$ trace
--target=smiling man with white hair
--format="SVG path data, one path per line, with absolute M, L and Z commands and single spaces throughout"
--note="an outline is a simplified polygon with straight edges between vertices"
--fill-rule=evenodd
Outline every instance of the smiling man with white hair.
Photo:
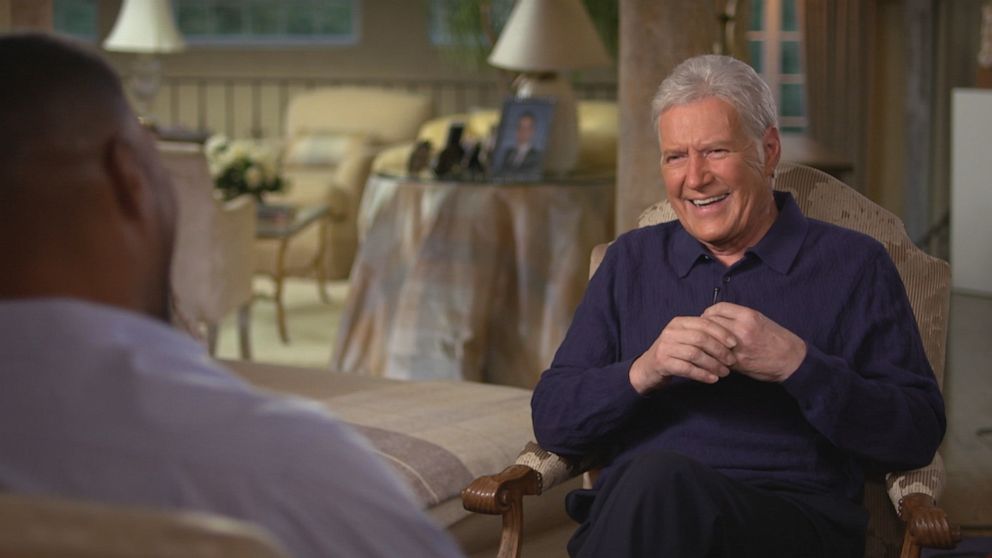
M 679 220 L 627 232 L 612 244 L 594 277 L 554 360 L 537 385 L 532 402 L 535 434 L 542 447 L 565 456 L 599 455 L 606 464 L 593 488 L 570 493 L 566 509 L 581 524 L 568 546 L 572 556 L 753 557 L 851 557 L 863 555 L 867 515 L 861 504 L 865 470 L 909 470 L 929 464 L 945 430 L 944 407 L 902 283 L 883 245 L 864 235 L 804 217 L 790 195 L 771 189 L 782 149 L 771 90 L 748 65 L 726 56 L 706 55 L 683 61 L 661 85 L 653 104 L 667 197 Z

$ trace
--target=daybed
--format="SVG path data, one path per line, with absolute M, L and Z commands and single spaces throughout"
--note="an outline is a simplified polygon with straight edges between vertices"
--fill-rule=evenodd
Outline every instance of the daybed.
M 476 477 L 498 469 L 515 459 L 520 449 L 533 435 L 530 417 L 530 391 L 512 387 L 453 381 L 409 382 L 338 373 L 321 370 L 225 360 L 224 365 L 256 385 L 267 389 L 314 399 L 325 405 L 334 415 L 352 425 L 375 445 L 379 452 L 411 486 L 416 497 L 432 517 L 453 535 L 468 555 L 495 556 L 499 538 L 499 518 L 469 513 L 463 508 L 460 491 Z M 546 498 L 527 507 L 527 533 L 539 545 L 543 535 L 563 528 L 569 533 L 573 528 L 561 504 L 564 493 L 579 486 L 577 481 L 558 486 L 559 497 Z

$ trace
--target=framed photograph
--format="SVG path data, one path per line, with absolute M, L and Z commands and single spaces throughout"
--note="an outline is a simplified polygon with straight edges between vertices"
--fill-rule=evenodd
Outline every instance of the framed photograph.
M 495 180 L 507 180 L 522 181 L 539 180 L 542 175 L 545 154 L 554 108 L 554 100 L 546 98 L 511 98 L 504 103 L 496 140 L 490 163 L 490 177 Z

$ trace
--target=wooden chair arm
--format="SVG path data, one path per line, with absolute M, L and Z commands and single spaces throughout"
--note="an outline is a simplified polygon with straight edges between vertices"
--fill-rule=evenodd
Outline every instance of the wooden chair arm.
M 515 464 L 498 474 L 479 477 L 462 490 L 461 494 L 464 508 L 469 511 L 493 515 L 502 515 L 502 530 L 498 558 L 519 558 L 522 539 L 523 517 L 523 495 L 539 495 L 542 490 L 542 481 L 540 473 L 528 466 Z
M 946 513 L 936 505 L 935 500 L 928 495 L 920 493 L 914 493 L 906 496 L 899 502 L 899 516 L 905 523 L 906 527 L 901 558 L 919 558 L 923 547 L 950 549 L 954 548 L 962 540 L 960 527 L 949 522 Z

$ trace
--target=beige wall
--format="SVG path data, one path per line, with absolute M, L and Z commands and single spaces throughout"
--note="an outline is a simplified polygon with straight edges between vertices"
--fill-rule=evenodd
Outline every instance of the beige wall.
M 952 89 L 956 87 L 974 87 L 977 81 L 977 54 L 980 47 L 981 7 L 987 0 L 941 0 L 938 5 L 936 57 L 933 148 L 935 161 L 933 165 L 931 195 L 931 221 L 936 222 L 945 217 L 950 207 L 950 159 L 951 155 L 950 134 L 950 99 Z M 934 243 L 934 250 L 946 249 L 946 235 Z
M 51 21 L 52 17 L 50 0 L 0 0 L 0 31 L 35 29 L 46 30 L 51 29 Z
M 169 57 L 167 72 L 171 74 L 235 76 L 276 76 L 297 75 L 319 77 L 344 77 L 361 78 L 388 76 L 399 78 L 430 77 L 449 77 L 458 73 L 431 43 L 427 31 L 426 2 L 405 0 L 362 0 L 360 14 L 360 37 L 355 45 L 331 45 L 315 47 L 237 48 L 214 46 L 192 46 L 186 52 Z
M 910 194 L 907 189 L 912 169 L 930 167 L 929 176 L 922 177 L 928 194 L 928 221 L 930 227 L 946 221 L 949 204 L 949 177 L 948 164 L 951 148 L 949 140 L 949 98 L 952 87 L 973 86 L 975 82 L 976 57 L 979 48 L 980 8 L 988 0 L 939 0 L 934 6 L 933 70 L 929 77 L 931 98 L 928 104 L 924 102 L 919 109 L 930 112 L 930 138 L 921 138 L 911 131 L 907 120 L 909 104 L 913 102 L 907 93 L 910 81 L 907 69 L 920 72 L 923 66 L 910 60 L 913 22 L 908 21 L 911 4 L 908 0 L 876 0 L 877 14 L 875 41 L 875 70 L 871 110 L 869 149 L 869 182 L 866 195 L 904 219 Z M 929 165 L 914 164 L 907 157 L 913 142 L 929 144 Z M 938 233 L 925 248 L 939 256 L 947 258 L 947 234 L 935 228 Z M 915 241 L 925 231 L 914 234 Z
M 498 75 L 489 67 L 473 70 L 454 64 L 428 39 L 427 0 L 363 0 L 361 4 L 359 41 L 353 45 L 311 47 L 239 48 L 212 46 L 191 46 L 186 52 L 163 57 L 164 73 L 168 76 L 311 77 L 318 78 L 363 79 L 389 78 L 393 79 L 494 80 Z M 905 149 L 903 104 L 905 83 L 904 0 L 879 0 L 876 44 L 878 64 L 872 104 L 870 155 L 873 162 L 867 195 L 902 216 Z M 207 95 L 209 117 L 205 124 L 212 129 L 223 129 L 227 113 L 248 114 L 259 104 L 266 107 L 258 132 L 267 135 L 278 135 L 284 95 L 272 88 L 260 91 L 257 102 L 243 86 L 231 94 L 214 90 Z M 690 54 L 689 50 L 672 48 L 674 44 L 693 43 L 687 35 L 695 35 L 701 45 L 710 43 L 713 29 L 706 20 L 698 26 L 689 25 L 684 17 L 676 24 L 672 18 L 657 16 L 656 31 L 671 38 L 663 48 L 641 54 L 655 60 L 656 74 L 663 75 L 674 59 Z M 618 226 L 622 230 L 647 202 L 663 196 L 656 174 L 656 163 L 652 155 L 636 166 L 643 169 L 627 182 L 633 189 L 620 196 Z M 934 209 L 937 214 L 946 207 L 946 142 L 944 90 L 937 90 L 937 164 Z M 35 0 L 0 0 L 0 29 L 8 29 L 42 19 L 47 2 Z M 943 19 L 953 19 L 961 29 L 976 20 L 978 0 L 962 2 L 941 1 Z M 121 0 L 101 0 L 101 24 L 103 36 L 111 29 Z M 164 90 L 155 109 L 166 120 L 172 117 L 173 102 Z M 583 76 L 595 80 L 615 80 L 616 67 L 587 73 Z M 964 58 L 961 52 L 938 52 L 938 68 Z M 182 122 L 197 125 L 204 119 L 187 109 L 174 116 Z M 110 60 L 126 72 L 131 55 L 110 53 Z M 679 2 L 668 1 L 654 7 L 651 1 L 637 9 L 671 11 Z M 628 91 L 646 78 L 644 71 L 632 71 L 626 82 Z M 189 87 L 175 94 L 183 95 L 183 104 L 198 93 Z M 652 34 L 639 18 L 633 24 L 645 34 Z M 648 131 L 639 130 L 638 141 L 649 142 Z M 248 135 L 253 131 L 243 125 L 235 134 Z M 642 125 L 630 114 L 628 128 Z M 652 77 L 646 89 L 654 89 L 657 79 Z M 973 54 L 966 51 L 968 64 L 973 66 Z M 689 15 L 691 6 L 683 6 L 681 13 Z M 622 4 L 628 10 L 641 2 Z M 675 35 L 683 36 L 682 42 L 674 40 Z
M 194 46 L 184 53 L 170 57 L 168 72 L 174 74 L 250 75 L 269 76 L 300 75 L 319 77 L 369 78 L 374 77 L 413 78 L 463 78 L 470 77 L 493 78 L 497 72 L 485 65 L 479 69 L 468 69 L 452 62 L 431 42 L 428 32 L 427 0 L 362 0 L 360 11 L 360 35 L 357 44 L 313 47 L 252 48 L 242 49 L 202 46 Z M 605 69 L 589 76 L 608 79 L 616 72 Z

